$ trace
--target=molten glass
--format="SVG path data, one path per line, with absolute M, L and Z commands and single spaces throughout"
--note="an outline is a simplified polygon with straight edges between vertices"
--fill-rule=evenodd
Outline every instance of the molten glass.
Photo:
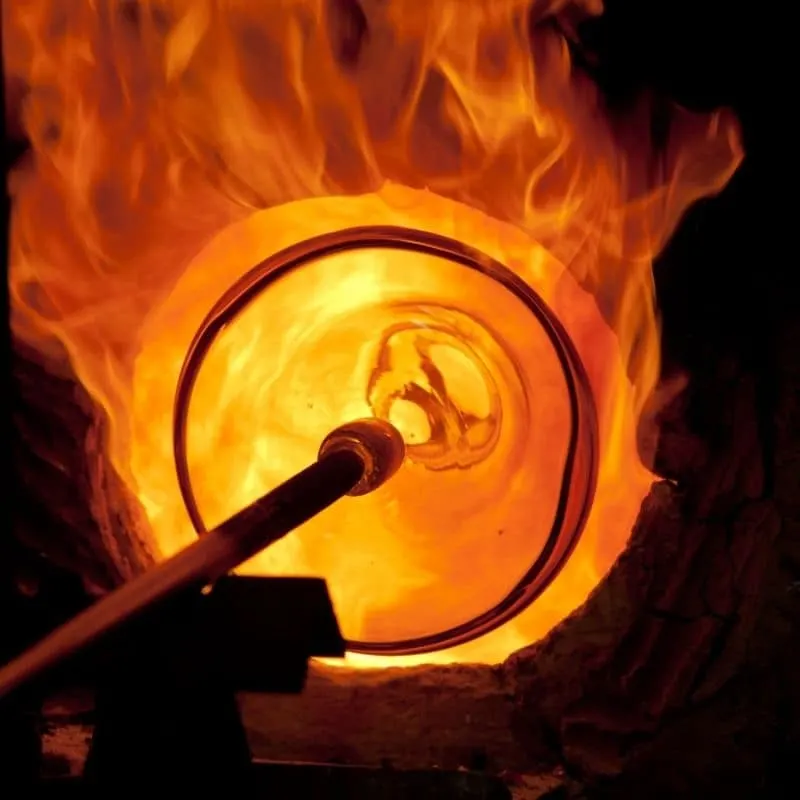
M 362 225 L 400 225 L 455 238 L 503 263 L 536 290 L 562 322 L 584 363 L 597 404 L 600 448 L 596 499 L 579 546 L 556 581 L 526 612 L 479 640 L 415 660 L 495 662 L 539 637 L 581 604 L 621 551 L 652 478 L 637 451 L 637 430 L 659 374 L 659 345 L 651 266 L 690 203 L 722 189 L 742 158 L 736 122 L 728 113 L 700 114 L 660 105 L 658 127 L 648 97 L 623 116 L 610 114 L 592 81 L 572 67 L 566 42 L 555 24 L 537 24 L 562 12 L 600 13 L 598 0 L 557 3 L 521 0 L 362 0 L 355 4 L 304 0 L 126 0 L 72 4 L 60 0 L 15 0 L 2 4 L 6 80 L 16 91 L 33 155 L 12 177 L 11 288 L 13 332 L 55 359 L 63 356 L 110 420 L 107 458 L 148 512 L 150 530 L 136 532 L 161 559 L 194 540 L 171 460 L 171 408 L 181 362 L 204 313 L 241 274 L 276 251 L 315 235 Z M 349 542 L 345 552 L 319 528 L 313 552 L 301 537 L 248 566 L 249 571 L 312 572 L 332 579 L 346 636 L 393 637 L 465 617 L 490 604 L 522 569 L 541 534 L 535 521 L 553 502 L 552 478 L 563 452 L 566 408 L 552 358 L 526 316 L 489 286 L 422 258 L 366 252 L 333 258 L 271 289 L 267 307 L 255 302 L 219 339 L 196 384 L 188 443 L 193 482 L 209 525 L 221 520 L 312 453 L 304 437 L 327 434 L 329 421 L 381 414 L 403 427 L 413 458 L 396 477 L 405 502 L 386 506 L 396 535 L 378 541 L 379 519 L 347 509 Z M 415 469 L 434 477 L 428 494 L 403 482 Z M 514 426 L 537 442 L 523 452 L 509 432 Z M 655 128 L 670 131 L 666 142 L 653 142 Z M 256 435 L 272 425 L 268 449 Z
M 262 318 L 292 307 L 313 351 L 298 365 L 273 361 L 260 349 L 257 363 L 244 366 L 252 381 L 255 374 L 270 391 L 282 396 L 291 372 L 304 373 L 292 402 L 323 406 L 334 420 L 346 408 L 366 402 L 372 409 L 374 431 L 389 430 L 411 442 L 405 449 L 384 436 L 387 453 L 406 450 L 410 468 L 368 507 L 360 502 L 356 517 L 328 514 L 298 532 L 308 563 L 326 536 L 341 550 L 328 580 L 339 614 L 352 631 L 347 648 L 357 653 L 404 655 L 434 651 L 464 643 L 495 629 L 528 607 L 553 581 L 575 545 L 586 522 L 597 482 L 597 414 L 585 370 L 561 323 L 524 281 L 487 255 L 452 239 L 402 227 L 368 226 L 321 235 L 280 252 L 248 271 L 213 307 L 194 336 L 177 382 L 174 424 L 175 459 L 180 490 L 197 533 L 207 531 L 193 490 L 187 454 L 189 405 L 205 359 L 222 331 L 236 329 L 236 322 L 267 288 L 273 291 L 257 305 Z M 401 570 L 388 604 L 367 598 L 363 611 L 353 605 L 352 581 L 347 568 L 354 533 L 369 517 L 373 528 L 372 544 L 357 541 L 359 553 L 371 552 L 376 565 L 384 563 L 386 542 L 408 536 L 402 516 L 419 509 L 414 536 L 431 538 L 424 550 L 430 576 L 419 589 L 441 593 L 437 583 L 453 564 L 475 556 L 497 527 L 511 530 L 496 554 L 496 585 L 506 584 L 500 598 L 484 592 L 476 599 L 486 606 L 470 616 L 470 599 L 465 595 L 451 619 L 430 614 L 409 621 L 403 599 L 410 575 L 420 574 L 420 560 L 389 564 L 384 594 L 395 569 Z M 271 414 L 247 438 L 263 452 L 285 458 L 289 431 L 299 453 L 310 443 L 288 407 L 266 394 L 245 411 L 255 418 L 259 404 L 268 403 Z M 305 293 L 318 287 L 327 274 L 350 283 L 352 308 L 321 310 L 304 323 Z M 338 393 L 329 393 L 332 368 L 316 357 L 331 351 L 319 341 L 344 331 L 360 333 L 355 348 L 335 348 Z M 562 410 L 561 431 L 549 430 L 551 448 L 538 453 L 535 426 L 552 424 L 541 401 Z M 520 358 L 536 343 L 542 355 L 534 386 Z M 481 325 L 482 301 L 503 309 L 503 322 Z M 376 382 L 396 376 L 392 391 L 375 404 Z M 530 488 L 517 480 L 520 474 L 539 483 L 536 508 L 530 509 Z M 346 277 L 321 259 L 345 254 Z M 510 566 L 501 560 L 504 548 L 529 559 Z M 451 273 L 455 264 L 470 270 L 460 282 Z M 473 506 L 475 493 L 500 501 Z M 392 350 L 393 338 L 407 333 L 407 343 Z M 368 252 L 371 258 L 360 266 L 350 258 Z M 482 426 L 491 432 L 477 441 L 471 434 Z M 347 446 L 340 435 L 322 448 Z M 267 458 L 266 484 L 277 479 Z M 465 510 L 459 487 L 472 495 Z M 355 437 L 370 422 L 362 421 L 352 430 Z M 522 508 L 528 525 L 517 523 Z M 296 558 L 282 566 L 297 569 Z M 393 419 L 397 428 L 379 418 Z

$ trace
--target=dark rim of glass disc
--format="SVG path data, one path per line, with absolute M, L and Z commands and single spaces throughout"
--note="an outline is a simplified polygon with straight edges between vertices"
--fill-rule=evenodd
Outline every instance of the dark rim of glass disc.
M 235 282 L 208 313 L 193 339 L 183 363 L 176 390 L 173 424 L 173 448 L 179 487 L 195 532 L 202 536 L 208 530 L 200 513 L 189 475 L 187 447 L 188 412 L 195 383 L 207 353 L 221 331 L 259 295 L 280 277 L 306 264 L 336 254 L 363 249 L 391 249 L 439 257 L 478 272 L 498 282 L 522 302 L 540 324 L 555 352 L 566 383 L 571 423 L 557 505 L 550 532 L 537 558 L 507 595 L 488 610 L 470 620 L 437 633 L 396 641 L 347 640 L 348 651 L 374 655 L 413 655 L 446 649 L 475 639 L 505 624 L 533 603 L 553 581 L 570 556 L 584 528 L 593 500 L 597 481 L 598 427 L 596 407 L 584 365 L 564 328 L 541 297 L 530 286 L 497 260 L 457 240 L 420 230 L 394 226 L 367 226 L 344 229 L 310 238 L 266 258 Z M 579 493 L 577 501 L 572 493 L 576 487 Z

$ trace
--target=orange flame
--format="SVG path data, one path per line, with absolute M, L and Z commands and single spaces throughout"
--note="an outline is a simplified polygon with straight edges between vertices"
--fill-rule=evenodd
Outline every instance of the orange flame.
M 637 455 L 637 423 L 659 375 L 659 347 L 651 265 L 690 203 L 723 187 L 742 158 L 735 121 L 727 114 L 699 115 L 673 108 L 670 141 L 659 151 L 650 144 L 648 102 L 622 120 L 607 114 L 595 85 L 572 67 L 565 41 L 554 27 L 531 24 L 570 7 L 599 14 L 600 0 L 524 2 L 520 0 L 361 0 L 360 5 L 309 0 L 263 3 L 256 0 L 15 0 L 3 5 L 5 76 L 26 86 L 22 115 L 35 157 L 13 176 L 11 283 L 14 332 L 51 353 L 53 340 L 64 346 L 76 374 L 111 418 L 110 456 L 149 514 L 151 548 L 163 557 L 194 538 L 178 493 L 171 457 L 170 414 L 178 369 L 197 324 L 222 292 L 259 259 L 311 235 L 357 224 L 402 224 L 455 237 L 506 263 L 536 289 L 565 324 L 587 368 L 600 413 L 601 459 L 597 497 L 584 536 L 566 569 L 534 606 L 504 627 L 465 646 L 415 660 L 495 662 L 538 637 L 582 603 L 622 549 L 652 477 Z M 190 452 L 196 491 L 209 524 L 217 522 L 309 462 L 327 429 L 374 410 L 367 388 L 381 338 L 398 321 L 397 303 L 443 301 L 470 316 L 425 341 L 397 339 L 390 373 L 380 377 L 379 393 L 414 385 L 426 396 L 420 347 L 436 362 L 455 421 L 467 419 L 467 451 L 498 445 L 484 465 L 436 473 L 410 462 L 382 496 L 347 500 L 248 564 L 247 571 L 321 574 L 328 579 L 345 635 L 399 638 L 453 624 L 494 604 L 528 566 L 540 540 L 564 437 L 564 403 L 549 355 L 523 314 L 491 287 L 420 259 L 368 252 L 309 268 L 264 294 L 225 334 L 205 365 L 192 409 Z M 431 439 L 430 418 L 414 400 L 391 407 L 409 442 Z M 528 418 L 521 411 L 502 354 L 517 357 L 530 388 Z M 514 461 L 514 424 L 536 445 Z M 506 398 L 503 427 L 493 430 L 492 398 Z M 484 342 L 489 366 L 462 346 L 465 340 Z M 429 446 L 424 458 L 450 458 Z

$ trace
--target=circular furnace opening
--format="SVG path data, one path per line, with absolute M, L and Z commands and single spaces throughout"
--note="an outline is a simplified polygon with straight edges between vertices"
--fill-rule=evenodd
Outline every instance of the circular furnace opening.
M 404 433 L 410 454 L 399 475 L 372 496 L 343 501 L 243 566 L 247 574 L 316 575 L 326 578 L 345 638 L 373 642 L 411 639 L 463 624 L 505 597 L 539 553 L 554 515 L 570 424 L 566 384 L 552 347 L 523 304 L 496 281 L 438 258 L 376 249 L 332 255 L 281 277 L 219 333 L 196 379 L 187 429 L 187 449 L 192 485 L 206 525 L 216 525 L 309 463 L 327 431 L 349 419 L 372 415 L 390 418 Z M 152 312 L 142 332 L 142 347 L 135 365 L 130 468 L 162 555 L 168 556 L 195 537 L 177 485 L 171 449 L 172 404 L 183 357 L 210 307 L 253 265 L 282 249 L 321 234 L 364 224 L 400 225 L 451 237 L 500 261 L 538 293 L 562 323 L 583 361 L 598 407 L 600 443 L 597 494 L 582 539 L 556 581 L 528 609 L 498 629 L 458 647 L 414 656 L 351 656 L 355 663 L 474 660 L 500 661 L 514 649 L 540 636 L 583 601 L 624 545 L 651 478 L 636 451 L 636 417 L 632 386 L 619 357 L 617 339 L 600 314 L 593 299 L 546 250 L 514 227 L 431 193 L 392 186 L 377 194 L 345 198 L 315 198 L 259 212 L 225 230 L 196 257 L 165 302 Z

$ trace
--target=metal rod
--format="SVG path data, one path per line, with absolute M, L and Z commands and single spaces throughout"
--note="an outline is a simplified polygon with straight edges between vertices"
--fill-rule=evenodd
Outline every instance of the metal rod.
M 0 699 L 40 676 L 44 672 L 154 605 L 183 590 L 210 584 L 346 495 L 371 491 L 394 474 L 404 458 L 403 438 L 388 424 L 378 420 L 362 420 L 338 428 L 323 441 L 318 460 L 169 559 L 114 591 L 66 623 L 0 670 Z

